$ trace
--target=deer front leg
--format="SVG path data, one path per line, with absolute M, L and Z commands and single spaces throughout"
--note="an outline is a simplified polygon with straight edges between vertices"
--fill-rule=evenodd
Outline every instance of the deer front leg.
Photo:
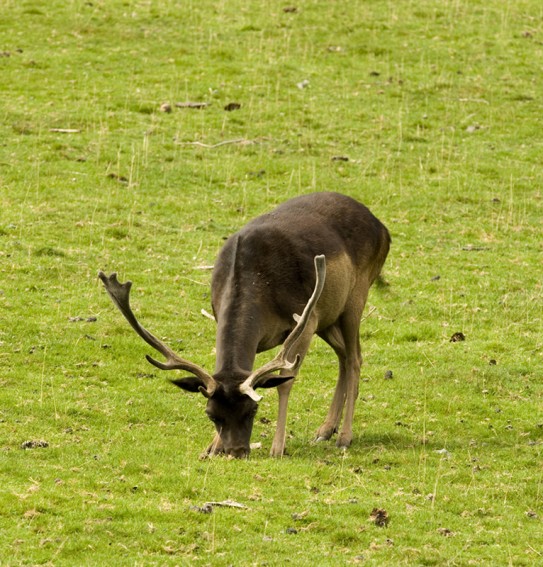
M 277 387 L 279 397 L 277 426 L 270 453 L 271 457 L 283 457 L 285 450 L 286 426 L 288 403 L 289 395 L 293 385 L 294 380 L 290 380 Z
M 294 382 L 294 378 L 282 384 L 277 387 L 279 397 L 277 426 L 270 454 L 273 457 L 282 457 L 285 453 L 286 426 L 289 395 Z M 292 348 L 292 352 L 296 352 L 300 359 L 298 367 L 299 368 L 308 350 L 316 325 L 316 320 L 313 320 L 311 324 L 306 327 L 304 333 L 297 341 Z M 289 375 L 290 373 L 288 369 L 280 371 L 282 375 Z M 298 371 L 297 368 L 294 374 L 295 377 Z
M 224 452 L 222 441 L 219 434 L 216 433 L 212 442 L 207 448 L 200 456 L 201 460 L 202 459 L 210 458 L 216 455 L 221 454 Z

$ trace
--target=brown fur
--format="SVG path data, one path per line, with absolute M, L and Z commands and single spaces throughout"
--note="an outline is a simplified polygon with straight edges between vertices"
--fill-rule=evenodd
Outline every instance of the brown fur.
M 293 314 L 301 314 L 316 286 L 315 257 L 323 254 L 326 259 L 326 277 L 322 291 L 313 309 L 309 311 L 300 335 L 288 350 L 289 362 L 298 355 L 303 360 L 315 333 L 333 348 L 339 360 L 339 376 L 333 400 L 326 419 L 317 432 L 318 440 L 327 440 L 338 430 L 337 446 L 347 447 L 352 441 L 352 423 L 362 360 L 359 337 L 359 325 L 370 287 L 379 275 L 389 250 L 390 237 L 386 228 L 364 205 L 349 197 L 336 193 L 314 193 L 289 200 L 272 211 L 253 220 L 228 239 L 218 256 L 212 276 L 212 304 L 217 323 L 215 371 L 212 376 L 199 367 L 179 357 L 152 335 L 140 327 L 128 306 L 128 290 L 111 276 L 100 275 L 109 293 L 141 337 L 167 357 L 167 363 L 150 362 L 164 369 L 182 368 L 191 372 L 194 377 L 171 380 L 186 391 L 203 392 L 208 399 L 206 412 L 215 425 L 217 433 L 207 452 L 211 454 L 222 452 L 238 457 L 247 457 L 258 397 L 251 388 L 278 387 L 279 405 L 277 428 L 271 451 L 273 457 L 284 454 L 288 398 L 299 364 L 288 370 L 291 365 L 282 366 L 279 376 L 265 373 L 252 381 L 256 353 L 281 345 L 297 325 Z

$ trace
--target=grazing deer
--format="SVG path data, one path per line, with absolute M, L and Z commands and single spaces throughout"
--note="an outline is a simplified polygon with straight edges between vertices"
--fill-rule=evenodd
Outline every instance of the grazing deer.
M 147 356 L 148 361 L 163 370 L 180 369 L 189 372 L 191 377 L 171 379 L 174 384 L 189 392 L 199 392 L 207 398 L 206 413 L 216 428 L 216 435 L 205 454 L 225 453 L 238 458 L 249 456 L 251 434 L 260 396 L 255 389 L 277 387 L 279 396 L 277 427 L 271 450 L 271 456 L 283 456 L 285 449 L 285 431 L 289 393 L 314 333 L 331 345 L 339 360 L 339 375 L 332 403 L 324 422 L 317 432 L 317 440 L 328 440 L 338 430 L 343 413 L 343 423 L 337 439 L 337 447 L 348 447 L 352 439 L 352 424 L 362 359 L 359 338 L 359 325 L 370 287 L 379 274 L 388 254 L 390 239 L 387 229 L 364 205 L 349 197 L 336 193 L 324 192 L 301 196 L 287 201 L 271 212 L 256 218 L 227 240 L 215 263 L 211 285 L 213 311 L 217 322 L 215 371 L 213 376 L 199 366 L 182 358 L 139 324 L 129 305 L 130 281 L 120 285 L 115 274 L 107 276 L 101 271 L 99 276 L 112 299 L 138 335 L 166 358 L 166 362 L 159 362 Z M 282 348 L 272 361 L 253 371 L 256 354 L 282 344 Z

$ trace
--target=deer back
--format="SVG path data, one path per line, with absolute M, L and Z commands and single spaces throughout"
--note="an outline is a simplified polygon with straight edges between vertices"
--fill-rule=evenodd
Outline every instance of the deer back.
M 212 278 L 212 304 L 218 324 L 217 337 L 217 372 L 233 365 L 249 371 L 256 353 L 276 346 L 282 342 L 294 325 L 293 314 L 301 312 L 315 286 L 314 256 L 322 254 L 326 255 L 327 275 L 323 291 L 315 309 L 319 330 L 333 323 L 343 310 L 351 292 L 361 283 L 369 287 L 379 274 L 389 249 L 390 239 L 387 229 L 364 205 L 349 197 L 335 193 L 315 193 L 295 198 L 282 204 L 273 211 L 256 218 L 227 240 L 217 259 Z

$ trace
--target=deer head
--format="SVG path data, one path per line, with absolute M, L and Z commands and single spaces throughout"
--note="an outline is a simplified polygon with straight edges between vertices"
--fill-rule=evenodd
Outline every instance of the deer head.
M 215 426 L 218 436 L 207 451 L 212 454 L 221 452 L 238 457 L 248 456 L 250 449 L 250 440 L 254 420 L 261 397 L 255 390 L 259 388 L 268 388 L 275 387 L 294 378 L 301 362 L 300 356 L 296 351 L 296 343 L 305 329 L 324 286 L 326 271 L 325 256 L 315 256 L 316 283 L 314 290 L 301 316 L 293 315 L 296 321 L 296 325 L 285 340 L 280 351 L 273 360 L 248 375 L 241 373 L 225 376 L 218 375 L 212 376 L 199 366 L 181 357 L 164 343 L 140 325 L 130 307 L 129 296 L 132 283 L 128 281 L 121 285 L 115 273 L 107 276 L 101 271 L 99 276 L 112 300 L 139 336 L 165 357 L 166 362 L 160 362 L 147 355 L 147 361 L 164 371 L 178 369 L 190 372 L 193 376 L 173 379 L 172 383 L 189 392 L 201 392 L 207 399 L 206 413 Z M 281 371 L 281 375 L 274 374 Z

